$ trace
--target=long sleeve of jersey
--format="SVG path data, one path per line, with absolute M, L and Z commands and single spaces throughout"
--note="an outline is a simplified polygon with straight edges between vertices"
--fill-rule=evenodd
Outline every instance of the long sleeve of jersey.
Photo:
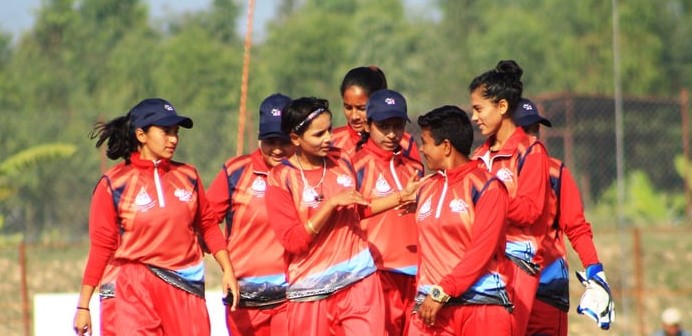
M 222 169 L 217 175 L 208 189 L 206 193 L 207 198 L 210 208 L 218 223 L 222 222 L 229 208 L 230 204 L 228 188 L 228 179 L 224 169 Z
M 266 196 L 267 211 L 271 216 L 270 221 L 270 225 L 274 230 L 279 241 L 290 254 L 302 254 L 308 251 L 313 238 L 305 229 L 294 206 L 293 199 L 289 191 L 275 186 L 270 182 L 267 188 Z M 270 180 L 273 178 L 270 174 Z
M 473 225 L 471 243 L 460 262 L 454 268 L 451 274 L 444 277 L 439 284 L 448 295 L 455 297 L 465 293 L 487 270 L 488 265 L 494 254 L 500 254 L 505 245 L 500 242 L 504 239 L 506 227 L 506 212 L 508 200 L 507 189 L 503 188 L 494 188 L 483 193 L 476 205 L 475 221 Z
M 105 268 L 117 247 L 119 231 L 118 227 L 117 216 L 111 196 L 109 192 L 108 181 L 106 177 L 102 177 L 96 187 L 92 196 L 89 219 L 89 231 L 91 243 L 87 264 L 85 268 L 83 280 L 83 285 L 97 286 L 101 279 Z
M 563 168 L 560 187 L 560 207 L 559 222 L 563 229 L 573 248 L 577 252 L 584 268 L 593 264 L 599 263 L 597 252 L 593 240 L 593 235 L 590 223 L 586 221 L 583 211 L 583 205 L 578 187 L 573 177 L 567 168 Z
M 543 213 L 546 202 L 549 189 L 548 178 L 548 160 L 546 152 L 544 148 L 541 144 L 536 144 L 530 152 L 526 155 L 523 167 L 519 174 L 518 181 L 518 188 L 514 197 L 510 198 L 507 216 L 508 220 L 514 225 L 521 227 L 525 227 L 533 225 Z
M 217 252 L 226 248 L 225 240 L 219 226 L 219 221 L 216 215 L 212 210 L 206 197 L 205 191 L 201 181 L 198 176 L 199 186 L 198 184 L 199 206 L 198 211 L 201 212 L 198 223 L 203 239 L 212 254 Z

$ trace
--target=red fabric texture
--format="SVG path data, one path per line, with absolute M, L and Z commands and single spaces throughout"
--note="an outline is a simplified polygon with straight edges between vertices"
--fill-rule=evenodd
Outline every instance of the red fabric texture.
M 287 303 L 285 302 L 279 305 L 269 308 L 257 309 L 259 308 L 237 308 L 236 311 L 231 311 L 227 306 L 226 323 L 230 335 L 275 336 L 291 336 L 288 332 L 287 307 Z
M 416 280 L 415 276 L 405 275 L 406 274 L 384 271 L 378 271 L 377 273 L 380 279 L 384 297 L 385 317 L 385 329 L 389 335 L 403 335 L 409 323 L 410 309 L 413 306 L 416 293 Z
M 115 324 L 115 330 L 120 335 L 147 336 L 151 335 L 162 336 L 186 336 L 195 335 L 206 336 L 211 334 L 210 321 L 204 299 L 170 285 L 159 278 L 144 265 L 136 263 L 126 263 L 121 266 L 117 282 L 117 289 L 115 313 L 117 317 Z
M 323 336 L 331 335 L 344 336 L 386 336 L 384 322 L 384 304 L 381 285 L 376 272 L 358 282 L 337 292 L 322 300 L 303 302 L 288 301 L 288 335 Z
M 514 305 L 514 309 L 511 315 L 513 319 L 513 335 L 518 336 L 522 336 L 526 335 L 529 318 L 535 302 L 539 302 L 535 298 L 540 278 L 537 276 L 532 276 L 522 270 L 515 264 L 507 259 L 506 264 L 506 272 L 510 278 L 509 294 L 511 300 Z
M 454 306 L 447 305 L 438 311 L 436 316 L 434 325 L 430 326 L 424 324 L 417 314 L 413 314 L 409 327 L 407 336 L 424 336 L 428 335 L 443 336 L 509 335 L 512 335 L 512 323 L 510 313 L 502 306 L 487 305 L 467 306 L 462 305 Z
M 537 336 L 566 336 L 568 331 L 568 315 L 567 313 L 537 299 L 534 303 L 530 318 L 528 324 L 526 335 Z
M 115 323 L 115 310 L 116 302 L 114 298 L 106 298 L 100 300 L 100 336 L 116 336 Z

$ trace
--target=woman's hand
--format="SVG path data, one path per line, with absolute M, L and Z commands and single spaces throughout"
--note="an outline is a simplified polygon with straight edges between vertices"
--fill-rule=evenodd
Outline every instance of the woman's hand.
M 77 309 L 74 319 L 73 326 L 75 333 L 80 336 L 87 335 L 91 335 L 92 331 L 92 325 L 91 318 L 89 310 L 81 309 Z
M 404 189 L 400 191 L 399 207 L 413 203 L 416 201 L 417 192 L 424 181 L 425 181 L 436 174 L 429 174 L 421 178 L 419 176 L 417 169 L 415 173 L 410 177 Z
M 222 284 L 224 298 L 228 293 L 230 291 L 233 297 L 233 299 L 231 307 L 231 311 L 235 311 L 240 298 L 240 291 L 238 282 L 236 277 L 232 268 L 223 271 Z
M 332 197 L 328 200 L 334 208 L 342 206 L 359 205 L 368 206 L 369 202 L 362 196 L 362 194 L 355 190 L 347 190 Z

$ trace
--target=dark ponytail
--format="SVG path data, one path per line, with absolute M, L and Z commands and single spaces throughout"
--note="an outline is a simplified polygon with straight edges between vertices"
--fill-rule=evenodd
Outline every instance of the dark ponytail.
M 365 131 L 361 131 L 363 132 L 360 132 L 360 138 L 356 145 L 356 151 L 360 150 L 364 144 L 368 141 L 370 137 L 370 133 Z
M 114 119 L 106 123 L 102 122 L 97 122 L 90 134 L 91 139 L 99 138 L 96 143 L 96 148 L 100 148 L 107 139 L 107 145 L 106 154 L 109 159 L 114 160 L 121 158 L 129 161 L 130 155 L 137 150 L 138 143 L 131 125 L 128 114 Z
M 510 114 L 516 109 L 523 92 L 523 84 L 520 80 L 524 72 L 514 60 L 501 60 L 493 70 L 489 70 L 473 79 L 469 87 L 469 91 L 472 92 L 480 88 L 484 98 L 489 99 L 496 103 L 503 99 L 507 100 Z

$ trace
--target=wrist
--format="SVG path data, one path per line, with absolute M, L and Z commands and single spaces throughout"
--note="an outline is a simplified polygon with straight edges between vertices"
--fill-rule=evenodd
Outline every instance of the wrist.
M 440 303 L 445 303 L 449 301 L 450 297 L 448 294 L 446 294 L 444 290 L 441 286 L 437 285 L 433 285 L 430 290 L 429 295 L 433 301 Z
M 90 309 L 88 307 L 82 306 L 77 306 L 76 309 L 79 310 L 84 310 L 82 311 L 90 312 Z

